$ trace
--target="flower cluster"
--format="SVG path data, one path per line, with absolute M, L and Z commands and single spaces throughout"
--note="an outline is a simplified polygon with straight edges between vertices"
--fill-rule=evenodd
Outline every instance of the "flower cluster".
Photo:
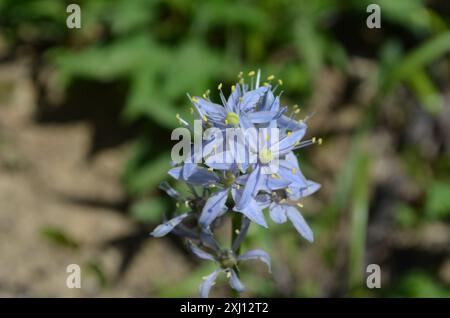
M 187 185 L 190 193 L 186 198 L 167 183 L 162 183 L 161 188 L 177 202 L 177 211 L 171 218 L 155 228 L 151 235 L 155 237 L 161 237 L 171 232 L 188 239 L 188 244 L 193 253 L 200 258 L 216 262 L 219 268 L 205 278 L 200 287 L 200 295 L 206 298 L 219 273 L 224 272 L 229 280 L 231 287 L 240 293 L 245 289 L 238 276 L 238 261 L 257 259 L 265 263 L 270 270 L 270 259 L 268 254 L 261 250 L 251 250 L 239 255 L 240 247 L 246 236 L 249 225 L 253 223 L 268 229 L 265 213 L 276 223 L 283 223 L 289 220 L 300 235 L 309 241 L 313 242 L 313 233 L 298 209 L 302 207 L 300 200 L 321 188 L 319 184 L 305 178 L 300 169 L 294 150 L 316 143 L 321 144 L 321 139 L 302 140 L 307 128 L 306 119 L 300 120 L 295 119 L 300 110 L 296 105 L 288 116 L 288 108 L 280 104 L 280 93 L 276 93 L 282 84 L 281 80 L 272 86 L 273 76 L 268 76 L 267 81 L 260 86 L 260 71 L 248 73 L 251 82 L 246 84 L 241 72 L 239 76 L 239 82 L 232 86 L 228 100 L 224 96 L 221 83 L 218 88 L 222 105 L 214 103 L 209 99 L 209 93 L 205 93 L 202 97 L 189 97 L 193 105 L 191 113 L 204 129 L 211 129 L 224 134 L 231 130 L 243 132 L 240 143 L 231 142 L 230 138 L 223 138 L 216 133 L 202 139 L 200 147 L 189 144 L 189 151 L 185 154 L 183 162 L 177 164 L 169 171 L 169 175 Z M 231 215 L 237 222 L 233 222 L 233 239 L 230 248 L 221 248 L 214 236 L 215 230 L 220 226 L 227 215 Z M 181 124 L 191 131 L 193 127 L 190 123 L 177 115 Z

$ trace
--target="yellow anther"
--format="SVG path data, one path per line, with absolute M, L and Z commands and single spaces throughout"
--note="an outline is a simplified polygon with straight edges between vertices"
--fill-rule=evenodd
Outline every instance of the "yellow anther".
M 238 74 L 238 78 L 242 78 L 243 77 L 243 73 L 241 70 Z
M 235 85 L 232 85 L 231 87 L 231 91 L 234 92 L 235 90 Z
M 292 168 L 292 174 L 296 174 L 297 170 L 296 168 Z
M 235 232 L 237 235 L 240 233 L 239 229 L 236 229 Z
M 299 105 L 295 104 L 296 105 L 293 105 L 294 110 L 295 109 L 299 108 Z
M 226 272 L 226 277 L 229 278 L 231 277 L 231 272 L 229 271 Z
M 300 143 L 301 142 L 297 141 L 294 143 L 294 146 L 298 146 Z
M 209 187 L 211 188 L 215 188 L 215 184 L 210 184 Z
M 197 101 L 199 100 L 195 97 L 192 97 L 191 100 L 195 103 L 199 102 Z
M 316 142 L 316 137 L 313 137 L 312 139 L 312 143 L 315 144 Z
M 237 183 L 236 187 L 239 191 L 240 188 L 240 185 L 238 184 Z
M 211 172 L 215 170 L 212 168 L 208 168 L 208 172 L 209 171 Z
M 251 71 L 248 73 L 248 77 L 249 76 L 251 77 L 255 75 L 255 71 Z
M 228 125 L 229 123 L 227 119 L 225 119 L 225 124 Z
M 300 109 L 296 109 L 294 112 L 294 114 L 298 114 L 300 111 Z
M 282 199 L 278 202 L 282 204 L 285 203 L 287 200 L 283 198 L 284 199 Z
M 263 86 L 268 86 L 271 85 L 267 82 L 265 82 L 264 81 Z
M 292 134 L 291 130 L 290 132 L 289 130 L 287 133 L 287 136 L 291 136 Z
M 222 86 L 222 83 L 219 83 L 218 88 L 218 90 L 221 90 Z
M 206 93 L 205 93 L 202 95 L 204 99 L 207 99 L 208 95 L 207 97 Z
M 282 79 L 278 79 L 278 83 L 281 87 L 283 84 L 283 83 Z
M 323 141 L 322 138 L 319 138 L 317 141 L 318 145 L 321 145 Z
M 297 203 L 297 207 L 298 205 L 301 209 L 302 207 L 303 209 L 304 205 L 300 203 Z
M 243 84 L 244 83 L 244 79 L 242 77 L 239 81 L 239 84 Z
M 204 120 L 202 121 L 207 122 L 207 118 L 204 114 L 203 119 Z
M 271 81 L 272 80 L 276 77 L 273 75 L 271 75 L 267 77 L 267 80 Z
M 279 175 L 274 173 L 275 174 L 270 175 L 272 176 L 272 178 L 276 179 L 280 179 L 280 176 Z
M 189 201 L 187 200 L 184 202 L 186 207 L 189 207 Z

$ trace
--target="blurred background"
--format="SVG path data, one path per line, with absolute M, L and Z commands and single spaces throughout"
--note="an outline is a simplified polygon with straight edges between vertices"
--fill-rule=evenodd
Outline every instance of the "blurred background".
M 184 94 L 201 95 L 208 87 L 215 95 L 217 84 L 223 81 L 226 93 L 239 72 L 260 69 L 265 76 L 272 74 L 283 80 L 283 105 L 299 104 L 303 116 L 314 114 L 310 120 L 307 138 L 322 137 L 324 144 L 303 149 L 298 153 L 305 176 L 322 184 L 322 189 L 304 202 L 303 214 L 315 232 L 315 244 L 307 244 L 289 224 L 269 224 L 270 232 L 252 225 L 245 248 L 263 248 L 271 254 L 274 271 L 270 276 L 259 263 L 241 265 L 242 279 L 248 288 L 243 297 L 450 297 L 450 2 L 441 0 L 364 0 L 268 1 L 97 0 L 81 1 L 38 0 L 28 1 L 0 0 L 0 296 L 65 297 L 137 296 L 142 297 L 195 297 L 202 277 L 211 271 L 211 264 L 197 260 L 187 252 L 181 240 L 173 236 L 155 240 L 147 235 L 174 206 L 156 187 L 168 177 L 172 128 L 177 127 L 176 112 L 189 117 L 189 102 Z M 66 288 L 66 266 L 73 263 L 82 267 L 82 289 Z M 381 268 L 381 289 L 368 289 L 365 284 L 367 264 L 378 264 Z M 81 29 L 67 29 L 67 4 L 78 3 L 81 8 Z M 368 29 L 366 7 L 373 2 L 381 7 L 381 29 Z M 223 279 L 214 288 L 211 296 L 230 296 L 229 288 Z M 229 228 L 222 233 L 223 242 L 229 241 Z

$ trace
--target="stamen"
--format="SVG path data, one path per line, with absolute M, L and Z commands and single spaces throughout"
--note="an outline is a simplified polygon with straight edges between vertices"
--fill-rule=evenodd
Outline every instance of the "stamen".
M 292 174 L 296 174 L 297 170 L 296 168 L 292 168 Z
M 302 207 L 303 209 L 304 205 L 300 203 L 297 203 L 297 207 L 298 205 L 301 209 Z
M 243 72 L 241 71 L 239 72 L 237 77 L 240 78 L 244 77 L 243 76 Z
M 190 99 L 195 103 L 198 103 L 198 99 L 194 96 Z
M 235 85 L 232 85 L 231 88 L 231 92 L 234 92 L 235 90 Z
M 239 229 L 236 229 L 235 232 L 237 235 L 240 233 Z
M 219 83 L 218 88 L 218 90 L 221 90 L 222 86 L 222 83 Z
M 276 77 L 273 75 L 271 75 L 267 77 L 267 80 L 270 81 L 274 79 Z
M 283 83 L 282 79 L 278 79 L 278 83 L 281 87 L 283 84 Z
M 255 71 L 251 71 L 248 73 L 248 77 L 249 76 L 251 77 L 255 75 Z

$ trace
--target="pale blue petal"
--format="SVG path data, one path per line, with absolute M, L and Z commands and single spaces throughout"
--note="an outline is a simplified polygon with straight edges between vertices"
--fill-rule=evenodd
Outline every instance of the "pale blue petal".
M 220 181 L 220 178 L 213 172 L 208 170 L 207 168 L 195 166 L 190 173 L 189 177 L 185 179 L 184 180 L 189 183 L 196 185 L 201 185 L 206 186 L 204 185 L 214 184 Z
M 269 273 L 271 272 L 271 265 L 270 256 L 264 251 L 259 249 L 255 249 L 247 252 L 241 255 L 236 258 L 240 261 L 247 260 L 252 260 L 256 259 L 261 261 L 267 265 Z
M 212 120 L 215 121 L 222 122 L 225 120 L 226 112 L 225 108 L 222 106 L 211 102 L 202 98 L 198 97 L 196 97 L 198 106 L 207 117 L 207 118 Z
M 244 111 L 247 111 L 255 107 L 265 93 L 267 92 L 268 88 L 267 86 L 263 86 L 253 90 L 245 93 L 242 97 L 242 101 L 240 104 L 240 109 Z
M 217 269 L 208 276 L 205 279 L 201 284 L 199 288 L 200 293 L 200 297 L 204 298 L 208 298 L 209 293 L 213 285 L 214 285 L 218 275 L 221 271 L 220 269 Z
M 166 222 L 157 226 L 150 234 L 154 237 L 161 237 L 166 235 L 167 234 L 178 225 L 187 217 L 189 216 L 189 213 L 185 213 L 183 214 L 178 216 L 174 218 L 173 218 Z
M 276 203 L 277 202 L 273 202 L 270 206 L 270 215 L 272 220 L 276 223 L 280 224 L 286 222 L 287 218 L 286 215 L 286 211 L 284 206 Z
M 257 124 L 267 123 L 274 119 L 278 115 L 276 112 L 266 111 L 259 111 L 257 112 L 247 113 L 249 119 L 252 123 Z
M 292 131 L 291 135 L 284 138 L 278 143 L 278 150 L 280 154 L 284 154 L 287 153 L 292 150 L 292 149 L 297 141 L 300 141 L 303 137 L 306 131 L 306 129 L 299 129 L 301 130 Z
M 252 198 L 257 192 L 259 188 L 261 180 L 261 168 L 258 164 L 253 172 L 251 172 L 244 187 L 244 189 L 241 196 L 239 201 L 237 203 L 237 207 L 240 211 L 241 210 L 245 209 L 247 205 L 248 205 Z
M 202 259 L 208 260 L 215 261 L 214 256 L 204 251 L 195 245 L 190 241 L 188 241 L 188 245 L 192 252 L 198 257 Z
M 234 91 L 231 93 L 228 99 L 227 104 L 228 110 L 236 113 L 238 112 L 238 108 L 239 100 L 242 95 L 241 87 L 238 83 L 235 87 Z
M 168 172 L 168 174 L 174 178 L 174 179 L 179 180 L 180 180 L 181 177 L 182 167 L 177 167 L 170 169 Z
M 288 207 L 290 208 L 287 208 L 287 215 L 297 231 L 307 240 L 312 243 L 314 240 L 312 231 L 304 219 L 302 215 L 298 212 L 296 208 L 292 207 Z
M 230 270 L 230 272 L 231 276 L 230 276 L 229 280 L 231 287 L 240 293 L 243 293 L 241 292 L 245 291 L 245 286 L 242 284 L 234 270 Z
M 226 188 L 216 192 L 209 197 L 204 206 L 201 215 L 199 219 L 199 224 L 204 227 L 208 227 L 216 218 L 224 213 L 227 209 L 225 205 L 228 195 L 228 188 Z
M 262 211 L 262 205 L 257 202 L 254 198 L 251 198 L 246 206 L 242 209 L 236 206 L 235 205 L 234 210 L 243 214 L 253 222 L 266 228 L 268 227 L 267 223 L 264 217 L 264 215 Z M 232 192 L 233 198 L 235 202 L 239 201 L 240 197 L 241 199 L 242 191 L 235 190 L 233 187 Z

